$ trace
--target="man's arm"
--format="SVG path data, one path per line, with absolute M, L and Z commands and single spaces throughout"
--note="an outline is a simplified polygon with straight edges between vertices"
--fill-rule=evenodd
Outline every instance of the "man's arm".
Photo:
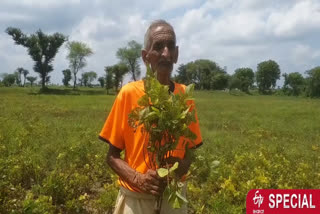
M 138 188 L 139 189 L 146 193 L 148 193 L 154 195 L 159 195 L 163 192 L 165 185 L 163 184 L 163 180 L 159 177 L 156 171 L 154 170 L 149 169 L 145 174 L 140 173 L 136 171 L 128 165 L 125 161 L 120 158 L 120 154 L 121 150 L 110 144 L 109 145 L 109 150 L 107 156 L 107 162 L 110 167 L 114 170 L 116 174 L 131 185 Z

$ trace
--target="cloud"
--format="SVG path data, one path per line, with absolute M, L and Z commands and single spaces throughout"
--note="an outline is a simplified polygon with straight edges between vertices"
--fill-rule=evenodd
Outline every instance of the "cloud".
M 292 49 L 292 54 L 290 60 L 300 67 L 305 69 L 301 70 L 304 71 L 317 66 L 316 62 L 319 60 L 320 56 L 320 52 L 319 50 L 315 50 L 311 47 L 309 45 L 301 44 L 296 44 Z
M 79 24 L 75 27 L 74 28 L 71 33 L 71 38 L 73 38 L 77 40 L 82 40 L 90 42 L 95 41 L 101 40 L 105 38 L 116 37 L 120 36 L 122 34 L 121 29 L 114 20 L 109 19 L 101 15 L 96 17 L 87 16 L 83 18 Z
M 30 71 L 32 71 L 33 62 L 29 56 L 26 49 L 24 47 L 20 46 L 14 44 L 13 40 L 11 40 L 9 36 L 5 34 L 6 35 L 0 35 L 0 50 L 6 50 L 4 51 L 0 51 L 0 62 L 1 66 L 0 73 L 13 73 L 17 67 L 21 67 L 21 66 L 29 70 Z
M 69 1 L 61 0 L 44 0 L 46 1 L 40 0 L 3 0 L 2 4 L 9 4 L 15 6 L 21 6 L 29 8 L 33 8 L 50 9 L 65 6 L 71 6 L 75 4 L 79 4 L 80 2 L 80 0 L 67 0 Z
M 24 21 L 28 22 L 33 20 L 33 17 L 30 15 L 26 15 L 18 13 L 1 12 L 0 13 L 0 18 L 1 22 L 10 22 L 15 21 L 24 22 Z
M 306 68 L 307 64 L 312 65 L 319 59 L 319 55 L 315 50 L 316 46 L 319 46 L 319 42 L 315 42 L 314 37 L 319 30 L 319 4 L 315 1 L 270 1 L 248 0 L 236 1 L 228 0 L 224 1 L 220 0 L 214 0 L 206 2 L 199 7 L 188 11 L 174 20 L 177 27 L 177 35 L 182 35 L 182 39 L 178 40 L 180 47 L 180 60 L 186 62 L 200 58 L 198 57 L 207 58 L 217 61 L 222 66 L 226 65 L 231 74 L 236 68 L 247 66 L 255 69 L 257 64 L 264 60 L 273 59 L 281 63 L 280 67 L 286 72 L 295 71 L 303 72 Z M 293 48 L 299 43 L 308 43 L 311 50 L 303 56 L 311 58 L 305 63 L 299 63 L 295 58 Z
M 9 26 L 19 27 L 23 32 L 32 33 L 41 28 L 45 33 L 61 32 L 69 36 L 69 40 L 81 41 L 86 43 L 93 49 L 94 54 L 88 58 L 88 64 L 83 71 L 95 70 L 99 76 L 104 74 L 104 66 L 115 64 L 118 60 L 115 55 L 118 48 L 124 47 L 131 39 L 143 43 L 144 32 L 152 20 L 161 18 L 171 22 L 176 31 L 178 44 L 180 50 L 179 63 L 185 63 L 201 58 L 214 60 L 222 67 L 227 66 L 229 74 L 239 67 L 250 67 L 255 70 L 258 63 L 264 60 L 272 59 L 278 62 L 283 72 L 304 71 L 320 63 L 320 44 L 318 37 L 320 30 L 320 2 L 316 0 L 269 0 L 204 0 L 200 1 L 192 0 L 165 0 L 157 3 L 145 0 L 132 1 L 126 0 L 111 1 L 99 0 L 72 0 L 68 1 L 60 0 L 5 0 L 0 2 L 0 28 L 4 29 Z M 7 51 L 0 53 L 0 63 L 4 72 L 10 72 L 17 67 L 24 66 L 28 69 L 32 69 L 33 62 L 26 53 L 26 49 L 15 45 L 11 38 L 3 32 L 0 36 L 0 48 Z M 54 65 L 55 71 L 51 73 L 53 82 L 60 83 L 62 78 L 61 70 L 68 68 L 67 51 L 64 45 L 55 58 Z
M 129 41 L 135 40 L 142 44 L 144 32 L 146 27 L 146 21 L 140 15 L 136 14 L 126 16 L 125 14 L 120 20 L 115 21 L 104 15 L 100 15 L 95 17 L 85 17 L 73 30 L 70 36 L 69 40 L 85 41 L 94 51 L 94 55 L 88 59 L 88 67 L 90 67 L 85 69 L 91 69 L 97 71 L 101 75 L 105 74 L 103 70 L 105 66 L 114 64 L 118 62 L 118 60 L 115 55 L 118 48 L 126 46 Z
M 307 0 L 305 1 L 301 1 L 290 7 L 288 11 L 284 9 L 271 13 L 267 21 L 267 26 L 269 31 L 276 36 L 281 37 L 295 37 L 305 35 L 309 33 L 316 32 L 320 32 L 320 2 Z
M 195 0 L 162 0 L 164 1 L 160 1 L 158 7 L 160 9 L 156 10 L 155 10 L 151 13 L 153 17 L 157 18 L 155 19 L 160 19 L 155 17 L 161 17 L 161 14 L 168 13 L 171 11 L 179 10 L 183 8 L 189 8 L 195 5 L 198 2 Z

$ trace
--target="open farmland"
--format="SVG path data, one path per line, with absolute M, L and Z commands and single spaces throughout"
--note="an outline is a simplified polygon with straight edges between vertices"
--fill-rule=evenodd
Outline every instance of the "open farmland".
M 102 89 L 83 89 L 73 92 L 56 89 L 53 94 L 40 94 L 34 93 L 38 89 L 22 88 L 0 88 L 0 213 L 110 213 L 117 194 L 116 177 L 105 163 L 107 145 L 101 141 L 97 137 L 115 97 L 114 95 L 106 95 Z M 188 194 L 190 213 L 222 213 L 233 214 L 245 213 L 245 200 L 248 190 L 256 188 L 320 188 L 320 100 L 294 97 L 234 95 L 222 92 L 202 92 L 195 93 L 198 114 L 200 122 L 204 145 L 198 149 L 196 162 L 192 165 L 188 186 Z

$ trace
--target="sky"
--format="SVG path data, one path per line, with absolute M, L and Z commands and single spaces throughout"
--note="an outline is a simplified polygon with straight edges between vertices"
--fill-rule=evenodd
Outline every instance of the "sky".
M 256 71 L 257 64 L 263 61 L 271 59 L 276 61 L 279 65 L 282 73 L 300 72 L 305 76 L 305 71 L 320 65 L 320 0 L 200 0 L 166 0 L 160 1 L 140 0 L 134 1 L 125 0 L 0 0 L 0 73 L 13 73 L 18 66 L 29 70 L 31 76 L 39 76 L 32 69 L 34 63 L 24 47 L 15 44 L 11 37 L 4 32 L 8 26 L 20 28 L 25 34 L 32 34 L 39 29 L 48 34 L 59 32 L 67 36 L 70 41 L 80 41 L 89 45 L 95 53 L 87 59 L 87 66 L 80 72 L 94 71 L 100 76 L 105 74 L 104 67 L 118 63 L 116 52 L 118 48 L 126 46 L 129 41 L 135 40 L 143 45 L 144 34 L 151 21 L 162 18 L 172 24 L 176 32 L 177 42 L 179 49 L 179 59 L 175 69 L 182 63 L 186 63 L 199 59 L 208 59 L 214 61 L 221 67 L 226 67 L 229 74 L 233 74 L 236 68 L 249 67 Z M 70 66 L 66 57 L 68 53 L 65 43 L 59 50 L 53 63 L 54 71 L 50 73 L 52 84 L 62 84 L 62 71 Z M 141 69 L 145 69 L 141 61 Z M 125 78 L 130 81 L 130 76 Z

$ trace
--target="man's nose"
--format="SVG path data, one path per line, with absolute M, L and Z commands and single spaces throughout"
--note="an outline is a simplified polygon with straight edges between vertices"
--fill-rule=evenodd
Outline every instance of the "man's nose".
M 163 50 L 162 55 L 164 57 L 167 59 L 171 58 L 170 57 L 170 52 L 168 47 L 166 45 Z

